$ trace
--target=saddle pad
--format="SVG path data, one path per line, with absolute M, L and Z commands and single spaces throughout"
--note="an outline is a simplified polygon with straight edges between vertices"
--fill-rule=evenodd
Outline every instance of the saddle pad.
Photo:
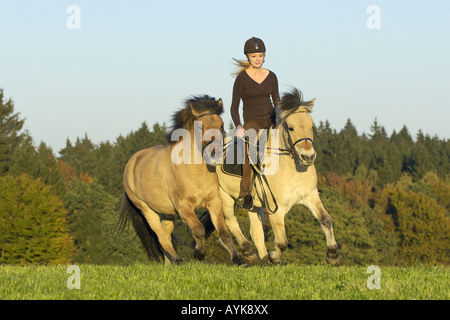
M 226 159 L 221 167 L 222 167 L 222 172 L 226 174 L 238 177 L 242 177 L 243 175 L 242 166 L 241 162 L 243 161 L 238 161 L 238 156 L 236 151 L 237 149 L 237 137 L 233 137 L 233 140 L 230 142 L 225 151 L 226 155 L 229 149 L 232 148 L 235 150 L 233 159 L 230 159 L 226 158 Z
M 228 175 L 230 175 L 242 178 L 243 174 L 242 168 L 242 164 L 223 164 L 222 167 L 222 172 Z

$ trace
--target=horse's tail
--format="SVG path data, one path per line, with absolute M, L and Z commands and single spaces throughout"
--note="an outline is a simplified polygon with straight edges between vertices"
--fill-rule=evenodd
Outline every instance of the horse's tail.
M 132 201 L 131 201 L 126 193 L 124 193 L 122 200 L 119 220 L 118 225 L 118 234 L 120 235 L 131 220 L 132 225 L 142 244 L 147 255 L 150 260 L 162 261 L 164 260 L 164 256 L 162 248 L 154 231 L 150 227 L 148 223 L 139 208 L 136 207 Z

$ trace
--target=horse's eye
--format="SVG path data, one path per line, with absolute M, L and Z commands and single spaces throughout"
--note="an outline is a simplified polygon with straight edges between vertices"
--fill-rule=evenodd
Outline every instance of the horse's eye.
M 294 128 L 290 127 L 289 126 L 289 131 L 294 131 Z

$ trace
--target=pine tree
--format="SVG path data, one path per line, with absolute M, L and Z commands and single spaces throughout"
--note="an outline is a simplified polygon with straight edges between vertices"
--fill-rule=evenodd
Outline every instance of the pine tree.
M 39 166 L 37 175 L 42 181 L 48 185 L 53 187 L 57 190 L 61 190 L 63 186 L 63 179 L 62 174 L 59 170 L 58 161 L 54 155 L 52 149 L 43 142 L 41 142 L 37 150 L 38 154 L 38 164 Z
M 78 136 L 74 146 L 68 138 L 66 142 L 66 147 L 59 152 L 62 157 L 59 158 L 71 166 L 75 167 L 77 171 L 77 175 L 86 174 L 93 175 L 95 170 L 96 162 L 95 155 L 94 157 L 95 146 L 89 138 L 87 134 L 85 134 L 84 138 L 80 139 Z
M 350 119 L 348 119 L 346 124 L 339 134 L 341 141 L 339 144 L 341 148 L 337 155 L 337 160 L 336 160 L 339 164 L 339 169 L 336 173 L 349 175 L 353 175 L 356 170 L 358 166 L 361 152 L 359 139 L 356 128 L 352 123 Z
M 14 113 L 14 104 L 11 99 L 5 100 L 3 91 L 0 87 L 0 175 L 3 175 L 9 171 L 13 157 L 18 148 L 25 138 L 25 134 L 21 132 L 25 120 L 20 118 L 20 113 Z
M 380 179 L 379 186 L 380 187 L 387 183 L 396 181 L 401 175 L 402 160 L 398 150 L 390 142 L 384 127 L 379 124 L 376 118 L 371 128 L 372 133 L 368 142 L 368 147 L 367 151 L 370 157 L 368 168 L 377 171 L 378 175 Z
M 336 160 L 340 142 L 335 130 L 331 128 L 331 124 L 327 121 L 324 123 L 320 122 L 319 126 L 316 131 L 315 142 L 314 147 L 316 151 L 317 155 L 315 165 L 318 171 L 323 174 L 329 171 L 338 171 L 337 166 Z
M 32 139 L 30 135 L 25 135 L 23 142 L 20 145 L 15 152 L 13 157 L 11 161 L 10 167 L 8 173 L 9 174 L 16 176 L 23 174 L 27 174 L 37 179 L 39 168 L 38 153 Z
M 114 171 L 121 170 L 117 168 L 115 164 L 115 150 L 113 145 L 108 141 L 106 142 L 101 142 L 95 150 L 94 153 L 95 159 L 96 159 L 94 172 L 93 176 L 95 177 L 96 181 L 103 185 L 108 193 L 113 194 L 117 194 L 117 187 L 120 186 L 121 182 L 117 177 L 120 175 Z
M 411 153 L 414 146 L 414 142 L 406 126 L 405 126 L 397 133 L 394 131 L 390 138 L 390 140 L 394 147 L 399 152 L 401 159 L 402 164 L 401 165 L 401 172 L 411 174 L 413 173 L 413 168 L 411 162 Z
M 448 162 L 449 158 L 445 151 L 445 145 L 440 142 L 436 137 L 432 138 L 428 135 L 426 135 L 419 129 L 414 147 L 412 149 L 410 162 L 412 169 L 412 175 L 415 181 L 420 180 L 426 172 L 431 171 L 438 173 L 441 176 L 448 174 L 450 167 Z
M 23 174 L 27 174 L 34 178 L 40 178 L 42 182 L 50 186 L 56 194 L 61 197 L 64 192 L 64 181 L 62 173 L 58 164 L 58 161 L 54 155 L 52 149 L 42 142 L 37 149 L 35 147 L 31 138 L 27 135 L 24 140 L 16 151 L 13 160 L 12 158 L 9 174 L 17 176 Z

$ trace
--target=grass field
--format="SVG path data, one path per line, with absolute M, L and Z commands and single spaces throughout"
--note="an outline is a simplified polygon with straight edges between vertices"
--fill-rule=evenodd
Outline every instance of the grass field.
M 73 280 L 76 274 L 68 270 L 68 265 L 22 267 L 7 265 L 0 266 L 0 300 L 54 300 L 88 300 L 92 299 L 103 300 L 121 299 L 144 300 L 249 300 L 354 299 L 421 299 L 450 300 L 450 267 L 413 267 L 407 268 L 381 267 L 380 282 L 381 289 L 369 289 L 367 285 L 368 280 L 373 274 L 367 272 L 367 267 L 352 267 L 344 266 L 336 268 L 323 265 L 303 265 L 257 266 L 243 268 L 226 265 L 215 265 L 196 262 L 190 262 L 179 266 L 166 266 L 158 264 L 139 264 L 128 266 L 113 266 L 79 265 L 79 279 L 80 289 L 69 289 L 67 283 L 74 284 Z

